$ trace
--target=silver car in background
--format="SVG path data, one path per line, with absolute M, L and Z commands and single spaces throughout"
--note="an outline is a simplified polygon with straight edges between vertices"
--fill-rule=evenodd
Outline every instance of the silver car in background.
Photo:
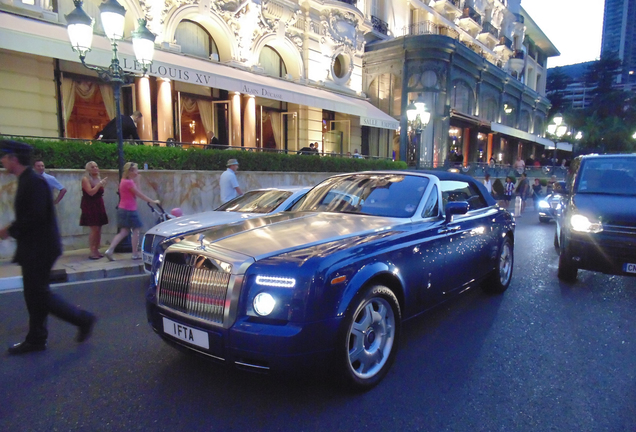
M 144 267 L 146 271 L 150 272 L 153 260 L 155 247 L 166 239 L 173 239 L 214 226 L 228 224 L 265 215 L 278 213 L 289 209 L 313 187 L 307 186 L 285 186 L 252 190 L 239 197 L 233 199 L 214 210 L 168 220 L 155 226 L 148 230 L 144 237 L 142 245 Z

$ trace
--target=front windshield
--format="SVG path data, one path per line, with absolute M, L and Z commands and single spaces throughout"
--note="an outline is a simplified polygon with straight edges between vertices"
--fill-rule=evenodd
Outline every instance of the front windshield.
M 398 217 L 403 218 L 412 217 L 419 204 L 429 181 L 426 177 L 398 174 L 378 174 L 366 173 L 340 176 L 328 179 L 310 191 L 293 209 L 299 211 L 309 211 L 351 213 L 389 217 Z
M 585 160 L 580 173 L 576 192 L 581 193 L 607 194 L 636 195 L 636 158 L 617 158 L 607 158 L 591 159 Z
M 245 213 L 269 213 L 273 211 L 289 197 L 293 192 L 280 190 L 263 190 L 261 191 L 251 191 L 224 204 L 217 208 L 216 211 L 240 212 Z

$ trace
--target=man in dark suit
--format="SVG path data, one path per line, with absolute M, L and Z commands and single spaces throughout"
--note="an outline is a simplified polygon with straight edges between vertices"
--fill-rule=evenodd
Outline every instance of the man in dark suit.
M 124 140 L 140 140 L 137 129 L 137 123 L 141 120 L 142 116 L 141 112 L 136 111 L 130 116 L 121 115 L 122 127 L 122 135 Z M 102 131 L 98 133 L 99 139 L 103 141 L 116 141 L 117 139 L 116 118 L 113 118 L 103 129 Z
M 8 352 L 13 355 L 45 350 L 48 335 L 46 320 L 49 313 L 78 327 L 77 341 L 82 342 L 89 338 L 96 320 L 95 316 L 68 303 L 50 290 L 49 283 L 52 266 L 62 251 L 51 190 L 45 179 L 36 173 L 30 166 L 31 147 L 24 143 L 8 140 L 0 140 L 1 163 L 8 173 L 18 176 L 18 185 L 14 204 L 15 221 L 0 230 L 0 238 L 5 239 L 10 236 L 16 239 L 17 247 L 13 261 L 19 264 L 22 269 L 25 302 L 29 315 L 29 330 L 25 340 L 10 347 Z

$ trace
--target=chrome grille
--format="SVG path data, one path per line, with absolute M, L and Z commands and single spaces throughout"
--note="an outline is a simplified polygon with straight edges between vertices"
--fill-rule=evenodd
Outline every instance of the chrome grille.
M 167 258 L 164 262 L 158 292 L 158 304 L 191 316 L 212 322 L 222 324 L 224 316 L 227 291 L 230 278 L 230 274 L 213 268 L 201 268 L 201 259 L 205 260 L 205 257 L 194 257 L 191 262 L 199 264 L 195 266 L 187 262 L 172 261 Z M 190 257 L 190 255 L 182 255 L 182 257 Z

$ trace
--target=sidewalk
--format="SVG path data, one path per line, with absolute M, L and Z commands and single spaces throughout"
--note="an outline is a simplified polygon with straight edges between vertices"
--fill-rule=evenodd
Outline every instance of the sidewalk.
M 110 261 L 105 257 L 98 260 L 88 260 L 89 249 L 80 250 L 66 251 L 55 263 L 52 274 L 52 283 L 61 282 L 72 282 L 101 279 L 144 274 L 143 262 L 139 260 L 131 260 L 131 252 L 114 254 L 115 261 Z M 0 291 L 18 289 L 22 288 L 21 268 L 9 260 L 0 260 Z

